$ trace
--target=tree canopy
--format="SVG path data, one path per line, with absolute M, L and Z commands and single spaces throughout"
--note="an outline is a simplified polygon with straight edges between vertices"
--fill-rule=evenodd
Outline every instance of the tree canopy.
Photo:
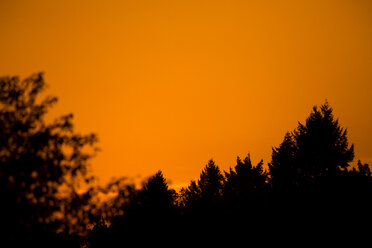
M 246 242 L 258 237 L 260 233 L 266 236 L 288 233 L 297 233 L 315 225 L 320 231 L 331 227 L 335 230 L 347 230 L 346 223 L 363 226 L 370 224 L 371 219 L 368 213 L 371 209 L 372 175 L 369 165 L 359 161 L 353 166 L 354 146 L 349 144 L 347 130 L 340 125 L 328 103 L 313 108 L 304 124 L 299 122 L 295 130 L 286 133 L 282 142 L 272 149 L 271 161 L 266 164 L 261 160 L 254 166 L 249 153 L 244 159 L 237 157 L 236 165 L 223 172 L 213 159 L 209 160 L 201 172 L 198 179 L 192 180 L 189 185 L 177 192 L 170 187 L 161 169 L 142 183 L 141 188 L 129 183 L 123 178 L 116 179 L 104 186 L 97 186 L 89 172 L 89 161 L 95 153 L 97 138 L 95 134 L 81 135 L 74 132 L 71 113 L 49 123 L 45 122 L 45 115 L 57 101 L 56 97 L 36 98 L 45 88 L 43 73 L 39 73 L 23 80 L 18 77 L 0 77 L 0 192 L 1 242 L 13 247 L 23 247 L 30 245 L 41 247 L 114 247 L 129 243 L 159 245 L 175 240 L 192 243 L 203 241 L 237 241 Z
M 21 242 L 25 240 L 19 238 L 25 235 L 36 240 L 39 234 L 61 232 L 78 231 L 79 224 L 84 225 L 82 210 L 84 198 L 76 193 L 78 179 L 89 181 L 87 163 L 93 153 L 84 152 L 82 148 L 95 145 L 97 138 L 95 134 L 81 135 L 74 133 L 72 121 L 73 115 L 69 114 L 58 118 L 52 123 L 46 123 L 44 118 L 49 108 L 57 102 L 57 98 L 49 96 L 39 102 L 37 97 L 45 88 L 43 73 L 38 73 L 21 81 L 18 77 L 0 77 L 0 186 L 2 202 L 0 206 L 0 213 L 2 221 L 2 228 L 1 235 L 10 242 Z
M 322 177 L 326 177 L 335 176 L 347 170 L 354 158 L 354 145 L 349 146 L 347 135 L 347 130 L 340 126 L 338 120 L 334 118 L 332 109 L 327 102 L 319 108 L 315 106 L 307 119 L 305 124 L 298 123 L 298 127 L 292 132 L 286 134 L 284 139 L 280 146 L 273 149 L 272 160 L 269 166 L 273 185 L 279 187 L 285 187 L 289 185 L 302 186 L 299 184 L 310 183 Z

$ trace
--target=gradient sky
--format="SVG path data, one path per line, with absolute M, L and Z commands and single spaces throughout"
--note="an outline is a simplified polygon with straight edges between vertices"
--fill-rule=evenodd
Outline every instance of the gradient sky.
M 29 1 L 0 1 L 0 75 L 19 75 L 23 77 L 43 70 L 49 87 L 47 93 L 58 96 L 59 102 L 53 109 L 51 117 L 73 112 L 77 131 L 81 133 L 95 132 L 99 135 L 101 152 L 92 161 L 93 172 L 105 183 L 114 175 L 143 179 L 161 169 L 174 186 L 181 185 L 197 177 L 208 160 L 212 157 L 223 170 L 235 165 L 236 156 L 245 156 L 249 151 L 255 164 L 263 157 L 265 163 L 270 162 L 271 148 L 281 142 L 286 131 L 292 130 L 309 115 L 312 106 L 322 104 L 327 98 L 344 128 L 348 128 L 350 142 L 355 144 L 356 158 L 372 164 L 372 1 L 353 0 L 285 1 L 258 0 L 254 1 L 151 0 L 115 1 L 37 0 Z

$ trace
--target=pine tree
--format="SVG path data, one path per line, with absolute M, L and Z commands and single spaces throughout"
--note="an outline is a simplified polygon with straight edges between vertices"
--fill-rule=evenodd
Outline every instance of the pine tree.
M 174 204 L 176 196 L 176 192 L 168 187 L 168 185 L 161 171 L 158 171 L 155 175 L 151 176 L 143 185 L 142 189 L 139 193 L 139 197 L 140 203 L 143 207 L 150 208 L 158 209 L 165 208 L 171 208 Z
M 305 184 L 311 183 L 325 177 L 334 177 L 341 174 L 346 171 L 354 157 L 354 149 L 353 145 L 349 146 L 347 136 L 347 130 L 340 126 L 338 120 L 334 118 L 332 109 L 327 102 L 319 108 L 315 106 L 304 124 L 298 123 L 298 126 L 294 132 L 286 134 L 284 140 L 278 148 L 273 148 L 272 160 L 269 165 L 272 185 L 276 188 L 278 187 L 299 186 Z
M 200 200 L 200 189 L 197 184 L 196 181 L 192 180 L 189 186 L 185 188 L 182 188 L 180 192 L 180 206 L 184 208 L 189 207 L 189 208 L 194 207 L 195 207 Z
M 221 172 L 219 168 L 212 159 L 211 159 L 201 172 L 200 177 L 197 182 L 193 180 L 191 181 L 189 186 L 181 190 L 180 195 L 180 204 L 183 208 L 190 209 L 204 208 L 208 205 L 213 204 L 219 201 L 222 195 L 223 184 L 224 182 L 224 177 Z
M 274 189 L 288 190 L 296 186 L 298 182 L 298 178 L 297 171 L 295 163 L 296 145 L 292 133 L 287 132 L 282 143 L 281 143 L 279 147 L 274 147 L 272 150 L 272 161 L 268 164 L 270 175 L 270 181 Z
M 206 201 L 213 201 L 217 199 L 221 196 L 224 178 L 219 168 L 212 159 L 211 159 L 200 174 L 200 178 L 198 181 L 198 186 L 200 190 L 200 194 L 201 198 L 202 199 Z
M 237 163 L 234 169 L 230 168 L 230 172 L 225 172 L 225 176 L 226 180 L 224 187 L 224 196 L 229 195 L 235 198 L 246 198 L 253 194 L 268 188 L 267 180 L 268 176 L 267 172 L 263 168 L 263 163 L 262 159 L 256 166 L 253 166 L 250 158 L 250 153 L 243 161 L 237 156 Z
M 308 180 L 325 176 L 335 176 L 343 170 L 346 170 L 349 166 L 354 157 L 354 149 L 353 145 L 349 146 L 347 136 L 347 129 L 342 128 L 339 124 L 338 120 L 334 118 L 332 109 L 327 102 L 320 107 L 320 109 L 314 107 L 312 112 L 306 120 L 305 125 L 299 123 L 297 130 L 294 131 L 294 136 L 297 148 L 296 155 L 296 163 L 300 166 L 300 170 L 304 177 Z

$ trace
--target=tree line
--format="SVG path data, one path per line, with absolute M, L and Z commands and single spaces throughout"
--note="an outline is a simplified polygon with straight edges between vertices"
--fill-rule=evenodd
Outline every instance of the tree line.
M 304 123 L 298 123 L 296 129 L 286 133 L 282 142 L 272 149 L 271 161 L 265 166 L 262 160 L 257 164 L 252 164 L 249 153 L 245 158 L 237 157 L 236 165 L 227 171 L 222 171 L 213 159 L 204 166 L 198 179 L 192 181 L 178 192 L 170 188 L 161 170 L 145 181 L 140 188 L 127 182 L 125 178 L 115 179 L 103 187 L 95 185 L 95 178 L 89 174 L 89 161 L 96 153 L 97 136 L 93 134 L 82 135 L 74 132 L 71 114 L 58 118 L 51 123 L 46 123 L 44 116 L 57 101 L 56 97 L 47 97 L 41 101 L 37 97 L 45 88 L 43 74 L 39 73 L 22 80 L 18 77 L 0 77 L 0 194 L 1 242 L 12 247 L 118 247 L 127 245 L 131 242 L 138 244 L 162 244 L 174 242 L 214 242 L 222 240 L 243 240 L 278 234 L 293 235 L 314 227 L 319 231 L 326 232 L 330 229 L 341 232 L 350 227 L 369 225 L 371 207 L 372 177 L 369 165 L 359 161 L 354 167 L 354 146 L 348 142 L 347 130 L 341 126 L 327 102 L 318 107 L 314 107 Z

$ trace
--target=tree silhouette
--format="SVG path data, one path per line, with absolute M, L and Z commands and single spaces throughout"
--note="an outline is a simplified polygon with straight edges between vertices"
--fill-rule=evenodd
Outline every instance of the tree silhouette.
M 190 244 L 205 243 L 211 246 L 223 241 L 234 243 L 262 241 L 262 237 L 282 236 L 287 238 L 288 234 L 307 236 L 311 227 L 326 233 L 328 229 L 341 231 L 346 228 L 344 222 L 351 222 L 355 225 L 362 223 L 355 220 L 355 213 L 359 211 L 366 213 L 372 207 L 369 200 L 372 189 L 372 176 L 368 165 L 358 162 L 358 166 L 350 170 L 350 163 L 353 158 L 353 146 L 348 145 L 346 129 L 342 128 L 334 118 L 330 106 L 326 103 L 319 108 L 314 107 L 304 125 L 300 123 L 295 131 L 287 133 L 279 147 L 273 148 L 272 159 L 268 165 L 269 173 L 264 168 L 262 159 L 255 167 L 252 163 L 249 154 L 244 160 L 237 158 L 236 166 L 223 174 L 213 160 L 209 161 L 202 171 L 198 180 L 192 180 L 189 186 L 181 190 L 177 199 L 174 192 L 169 189 L 165 179 L 160 171 L 143 184 L 141 189 L 132 191 L 119 197 L 123 212 L 112 219 L 112 224 L 109 228 L 104 224 L 97 225 L 97 230 L 101 229 L 101 240 L 109 240 L 118 245 L 124 236 L 126 241 L 131 240 L 135 237 L 143 244 L 143 237 L 151 237 L 151 244 L 164 244 L 174 239 Z M 96 244 L 106 247 L 108 243 L 99 241 L 92 242 L 92 247 Z M 367 215 L 363 214 L 363 219 L 368 219 Z M 369 222 L 363 221 L 363 227 Z
M 299 123 L 297 130 L 295 132 L 295 139 L 297 147 L 297 161 L 301 166 L 302 173 L 309 179 L 311 179 L 323 176 L 335 176 L 342 170 L 347 169 L 354 157 L 354 148 L 352 144 L 349 148 L 347 136 L 347 130 L 339 126 L 338 119 L 334 119 L 332 107 L 331 109 L 327 102 L 320 107 L 320 109 L 314 107 L 312 112 L 306 120 L 306 125 Z
M 274 147 L 272 150 L 272 160 L 268 165 L 270 173 L 270 181 L 274 189 L 284 190 L 290 190 L 297 187 L 298 182 L 298 178 L 296 165 L 295 161 L 296 147 L 294 139 L 291 133 L 287 132 L 282 143 L 281 143 L 279 147 Z
M 165 218 L 168 213 L 173 209 L 176 196 L 176 192 L 168 187 L 168 185 L 161 171 L 158 171 L 155 175 L 151 176 L 147 181 L 143 183 L 142 189 L 136 191 L 132 197 L 128 204 L 124 205 L 124 213 L 126 216 L 126 218 L 132 218 L 136 219 L 136 222 L 147 221 L 150 219 Z
M 279 147 L 273 149 L 272 160 L 269 165 L 270 175 L 270 180 L 274 193 L 272 214 L 274 218 L 273 223 L 279 223 L 284 222 L 303 227 L 316 226 L 320 229 L 325 227 L 337 229 L 346 228 L 345 223 L 349 222 L 359 226 L 362 222 L 356 221 L 354 213 L 360 211 L 367 212 L 371 205 L 368 194 L 372 193 L 370 167 L 358 162 L 358 169 L 351 168 L 351 163 L 354 157 L 354 146 L 348 144 L 347 130 L 340 126 L 338 120 L 334 118 L 332 109 L 327 102 L 319 108 L 315 106 L 304 124 L 299 123 L 297 128 L 291 133 L 287 133 Z M 365 220 L 370 219 L 365 216 Z
M 99 210 L 96 216 L 94 227 L 91 229 L 86 237 L 87 246 L 92 248 L 97 247 L 115 247 L 122 242 L 123 236 L 127 236 L 126 230 L 130 229 L 131 225 L 126 225 L 124 218 L 124 214 L 129 210 L 129 206 L 132 206 L 137 196 L 138 191 L 133 184 L 128 184 L 125 176 L 118 179 L 113 179 L 106 185 L 98 190 L 106 199 L 103 203 L 99 205 L 98 210 Z
M 359 160 L 358 159 L 358 163 L 357 165 L 358 169 L 357 171 L 354 167 L 352 171 L 357 173 L 358 174 L 362 176 L 369 177 L 371 177 L 372 176 L 371 171 L 368 164 L 364 163 L 364 164 Z
M 117 216 L 112 216 L 111 221 L 111 226 L 108 228 L 102 225 L 92 233 L 91 239 L 95 243 L 93 247 L 104 247 L 112 245 L 119 244 L 123 238 L 130 243 L 135 242 L 139 245 L 149 242 L 149 240 L 141 238 L 145 236 L 148 237 L 162 236 L 167 237 L 178 220 L 176 205 L 176 199 L 177 195 L 175 191 L 169 188 L 162 172 L 160 170 L 143 183 L 142 188 L 136 190 L 132 188 L 125 194 L 117 196 L 114 202 L 120 201 L 122 204 L 120 207 L 123 212 L 117 211 Z M 151 239 L 153 243 L 157 241 Z
M 347 137 L 347 130 L 340 126 L 337 119 L 334 119 L 332 107 L 331 109 L 327 102 L 319 108 L 315 106 L 304 124 L 299 123 L 297 129 L 292 133 L 287 133 L 281 145 L 277 148 L 273 148 L 272 161 L 269 165 L 272 183 L 274 187 L 287 187 L 291 185 L 303 186 L 305 184 L 311 183 L 324 177 L 333 177 L 339 175 L 344 171 L 346 171 L 354 157 L 354 148 L 352 144 L 349 148 Z
M 142 207 L 147 208 L 156 209 L 160 210 L 161 209 L 167 209 L 172 208 L 176 197 L 176 192 L 168 187 L 168 185 L 161 171 L 158 171 L 156 174 L 149 178 L 147 182 L 145 182 L 139 194 L 139 203 Z
M 181 190 L 181 205 L 184 205 L 192 207 L 194 205 L 201 208 L 201 205 L 209 204 L 213 204 L 219 201 L 222 195 L 222 193 L 224 178 L 219 168 L 211 158 L 203 169 L 197 182 L 192 181 L 188 187 Z
M 1 233 L 4 242 L 12 242 L 14 247 L 18 243 L 26 242 L 31 245 L 33 240 L 41 245 L 48 242 L 48 234 L 55 233 L 59 231 L 76 231 L 68 230 L 71 225 L 66 222 L 69 216 L 68 209 L 68 197 L 76 191 L 76 181 L 80 178 L 91 180 L 87 175 L 87 161 L 93 156 L 82 149 L 88 145 L 93 146 L 97 139 L 94 134 L 86 135 L 81 135 L 73 133 L 72 115 L 62 116 L 50 124 L 45 123 L 44 117 L 50 107 L 58 101 L 56 97 L 47 97 L 38 103 L 37 97 L 45 88 L 43 73 L 38 73 L 21 81 L 18 77 L 0 77 L 0 182 L 1 202 L 0 206 L 1 224 Z M 76 222 L 82 221 L 79 217 Z
M 252 165 L 250 154 L 242 160 L 238 156 L 236 164 L 235 168 L 230 168 L 229 172 L 225 172 L 225 180 L 223 190 L 224 214 L 226 220 L 224 224 L 230 227 L 230 231 L 233 230 L 236 232 L 244 227 L 246 232 L 250 232 L 251 233 L 260 229 L 260 223 L 266 223 L 265 217 L 269 204 L 268 200 L 270 187 L 268 181 L 268 173 L 263 168 L 263 163 L 262 159 L 256 166 Z
M 225 172 L 224 195 L 230 201 L 237 201 L 236 205 L 237 204 L 243 204 L 243 202 L 252 201 L 258 200 L 260 199 L 254 199 L 260 194 L 269 189 L 268 178 L 268 174 L 263 168 L 263 163 L 262 159 L 256 166 L 253 166 L 249 154 L 243 161 L 237 156 L 237 163 L 234 169 L 230 168 L 230 172 Z
M 271 161 L 266 172 L 262 159 L 255 167 L 249 155 L 243 159 L 237 158 L 236 165 L 223 173 L 213 160 L 209 160 L 201 172 L 198 180 L 192 180 L 189 186 L 181 190 L 179 194 L 169 187 L 161 170 L 148 178 L 139 189 L 122 178 L 114 180 L 102 187 L 94 186 L 88 172 L 88 161 L 95 153 L 96 135 L 80 135 L 73 132 L 72 115 L 63 116 L 50 123 L 45 123 L 44 118 L 50 107 L 58 100 L 54 97 L 47 97 L 41 101 L 36 98 L 45 87 L 43 74 L 39 73 L 21 81 L 18 77 L 0 77 L 0 191 L 1 195 L 0 214 L 1 221 L 0 240 L 2 246 L 19 247 L 31 246 L 42 247 L 115 247 L 134 243 L 139 246 L 173 244 L 175 240 L 194 244 L 201 241 L 211 246 L 221 241 L 236 242 L 258 241 L 257 237 L 294 234 L 308 234 L 310 227 L 325 233 L 349 230 L 345 223 L 351 223 L 352 227 L 369 225 L 372 217 L 368 214 L 372 206 L 370 198 L 372 191 L 372 175 L 369 165 L 359 161 L 353 168 L 354 147 L 348 143 L 347 130 L 341 127 L 328 103 L 313 108 L 305 124 L 298 123 L 296 130 L 287 133 L 279 146 L 273 148 Z M 101 200 L 100 194 L 104 195 L 105 202 Z M 84 190 L 78 187 L 83 183 Z
M 201 197 L 200 190 L 196 182 L 197 181 L 191 180 L 190 184 L 188 187 L 184 188 L 181 189 L 180 194 L 179 200 L 180 202 L 180 206 L 184 208 L 189 207 L 189 208 L 192 207 L 196 206 L 200 200 L 200 195 Z
M 230 193 L 234 194 L 238 197 L 248 194 L 252 192 L 268 188 L 267 179 L 268 181 L 268 174 L 263 168 L 263 159 L 255 166 L 253 166 L 250 158 L 250 154 L 242 161 L 238 156 L 237 158 L 237 164 L 234 169 L 234 171 L 231 167 L 229 172 L 225 172 L 225 176 L 226 180 L 225 185 L 225 190 Z
M 217 199 L 221 196 L 224 178 L 219 168 L 212 159 L 208 163 L 203 170 L 200 175 L 200 179 L 198 181 L 198 186 L 200 190 L 200 195 L 202 200 L 209 201 L 213 201 Z

